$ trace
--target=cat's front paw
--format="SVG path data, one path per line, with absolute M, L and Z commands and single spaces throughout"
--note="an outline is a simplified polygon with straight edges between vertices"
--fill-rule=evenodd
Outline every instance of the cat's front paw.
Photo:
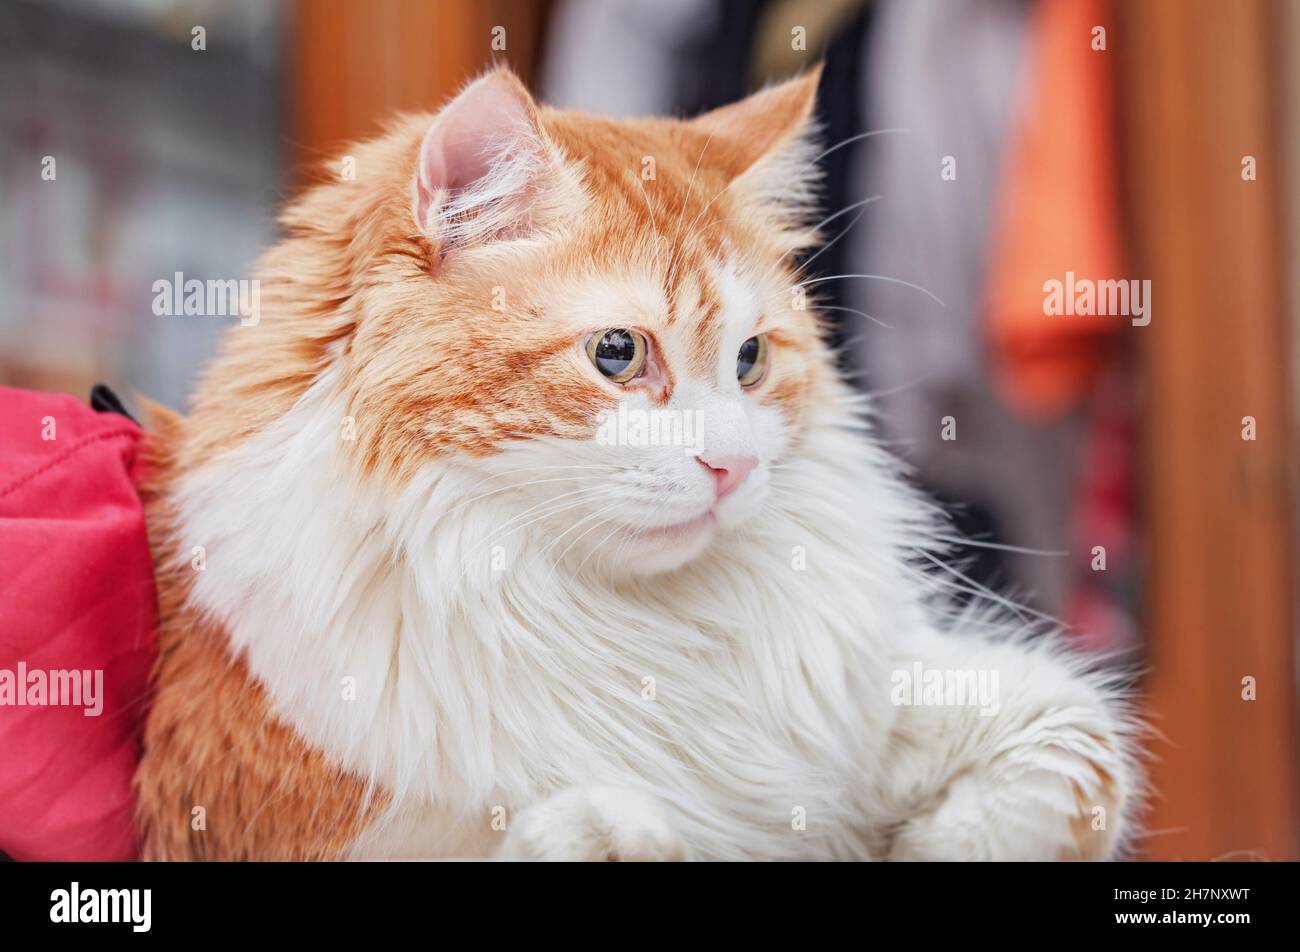
M 895 861 L 993 861 L 1100 860 L 1112 858 L 1119 846 L 1131 806 L 1131 771 L 1115 737 L 1057 726 L 1049 742 L 1040 736 L 1035 744 L 1006 751 L 1006 761 L 994 768 L 965 774 L 952 781 L 934 804 L 902 824 L 893 839 L 888 858 Z
M 506 839 L 497 854 L 502 858 L 562 861 L 678 861 L 687 858 L 684 842 L 672 828 L 661 805 L 652 797 L 620 788 L 593 787 L 565 790 L 520 812 L 510 824 Z

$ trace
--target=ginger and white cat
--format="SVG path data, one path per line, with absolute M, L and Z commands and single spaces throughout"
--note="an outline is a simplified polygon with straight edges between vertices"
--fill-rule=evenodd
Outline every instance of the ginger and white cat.
M 813 73 L 690 121 L 605 119 L 539 107 L 508 71 L 483 76 L 435 116 L 401 118 L 383 138 L 355 147 L 356 178 L 316 186 L 285 212 L 286 237 L 263 258 L 261 321 L 232 328 L 186 419 L 157 414 L 149 510 L 163 612 L 157 686 L 137 785 L 147 858 L 533 857 L 551 859 L 990 859 L 1111 857 L 1126 842 L 1137 779 L 1131 725 L 1113 686 L 1043 637 L 1031 638 L 992 611 L 951 610 L 934 564 L 941 519 L 872 440 L 858 401 L 836 375 L 813 309 L 803 309 L 795 257 L 818 239 L 807 225 L 816 158 L 809 127 L 818 75 Z M 601 423 L 620 410 L 628 420 L 673 419 L 692 440 L 609 439 Z M 899 688 L 919 671 L 995 685 L 995 703 Z

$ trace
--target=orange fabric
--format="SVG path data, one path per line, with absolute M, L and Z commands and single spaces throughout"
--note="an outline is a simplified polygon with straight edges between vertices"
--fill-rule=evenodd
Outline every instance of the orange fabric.
M 1110 52 L 1093 50 L 1093 27 L 1108 25 L 1106 0 L 1043 0 L 1029 25 L 1025 100 L 1010 137 L 1000 195 L 995 208 L 986 303 L 995 382 L 1001 394 L 1015 408 L 1030 416 L 1049 416 L 1068 410 L 1087 392 L 1101 366 L 1112 334 L 1121 326 L 1122 318 L 1044 313 L 1045 281 L 1066 282 L 1067 271 L 1092 282 L 1121 277 L 1122 259 L 1113 145 Z

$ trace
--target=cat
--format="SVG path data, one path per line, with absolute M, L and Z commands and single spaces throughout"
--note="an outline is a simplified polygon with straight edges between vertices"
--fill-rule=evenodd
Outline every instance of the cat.
M 260 262 L 262 319 L 230 330 L 185 419 L 155 408 L 146 502 L 161 602 L 161 651 L 137 784 L 143 853 L 147 859 L 308 859 L 470 857 L 571 860 L 916 859 L 1095 859 L 1119 856 L 1131 841 L 1139 780 L 1133 717 L 1118 685 L 997 606 L 953 608 L 937 562 L 943 518 L 872 438 L 868 412 L 838 376 L 795 264 L 814 244 L 816 70 L 691 120 L 600 118 L 539 106 L 508 69 L 478 77 L 436 115 L 406 116 L 349 152 L 356 174 L 312 187 L 283 214 L 285 236 Z M 611 429 L 611 414 L 687 425 Z

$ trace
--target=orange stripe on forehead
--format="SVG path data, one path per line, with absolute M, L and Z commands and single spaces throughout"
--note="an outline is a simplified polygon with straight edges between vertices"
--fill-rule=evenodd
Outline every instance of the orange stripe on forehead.
M 696 373 L 711 379 L 716 373 L 724 329 L 722 318 L 722 302 L 715 285 L 704 276 L 699 275 L 699 300 L 696 312 L 690 319 L 694 321 L 692 336 L 693 345 L 690 352 L 690 368 Z
M 690 269 L 683 267 L 678 254 L 675 249 L 667 270 L 662 276 L 664 296 L 667 303 L 667 313 L 666 322 L 670 327 L 677 322 L 680 312 L 687 310 L 691 306 L 691 302 L 683 300 L 683 285 L 691 273 Z
M 712 258 L 705 249 L 693 242 L 681 241 L 674 247 L 668 268 L 662 277 L 664 291 L 669 310 L 668 323 L 673 325 L 679 317 L 690 323 L 705 305 Z
M 689 144 L 669 135 L 661 122 L 635 122 L 615 124 L 607 120 L 589 120 L 577 124 L 551 114 L 552 132 L 574 159 L 581 162 L 588 185 L 598 204 L 588 220 L 592 227 L 585 237 L 595 251 L 615 251 L 629 263 L 654 268 L 663 284 L 670 324 L 696 302 L 678 298 L 679 287 L 690 272 L 703 270 L 707 261 L 719 259 L 730 238 L 725 229 L 715 227 L 727 221 L 729 206 L 724 196 L 726 182 L 707 163 L 697 164 L 709 136 L 685 136 Z

